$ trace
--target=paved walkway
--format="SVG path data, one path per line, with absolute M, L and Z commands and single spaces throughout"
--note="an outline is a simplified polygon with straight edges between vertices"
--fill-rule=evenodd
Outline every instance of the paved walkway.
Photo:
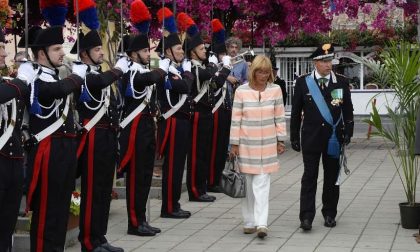
M 272 176 L 271 183 L 269 221 L 269 234 L 264 240 L 242 233 L 240 199 L 233 199 L 222 194 L 216 194 L 217 200 L 213 203 L 204 203 L 188 202 L 186 193 L 182 194 L 181 204 L 183 209 L 192 211 L 192 218 L 179 220 L 159 218 L 160 208 L 160 200 L 151 200 L 151 223 L 162 229 L 162 233 L 154 237 L 140 237 L 127 235 L 127 222 L 125 200 L 116 200 L 112 201 L 108 233 L 107 237 L 112 244 L 123 247 L 127 251 L 240 251 L 330 251 L 334 252 L 345 251 L 396 251 L 420 251 L 420 246 L 411 235 L 417 231 L 402 229 L 399 223 L 399 212 L 398 203 L 404 201 L 405 198 L 400 180 L 384 143 L 378 139 L 367 141 L 360 138 L 348 147 L 348 161 L 351 174 L 343 178 L 336 227 L 331 229 L 324 227 L 321 212 L 321 193 L 317 194 L 317 213 L 311 233 L 304 233 L 298 227 L 300 180 L 303 170 L 301 154 L 293 151 L 288 146 L 288 150 L 281 158 L 281 171 Z M 80 251 L 80 244 L 76 244 L 65 251 L 69 252 Z M 322 187 L 322 171 L 320 171 L 319 181 L 319 193 Z

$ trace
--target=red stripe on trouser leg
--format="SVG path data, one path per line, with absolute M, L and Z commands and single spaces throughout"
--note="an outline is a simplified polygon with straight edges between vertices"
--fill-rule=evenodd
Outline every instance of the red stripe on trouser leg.
M 82 135 L 77 151 L 77 157 L 78 159 L 83 151 L 87 137 L 87 133 L 85 131 Z
M 167 197 L 168 201 L 167 205 L 168 209 L 167 208 L 168 213 L 172 213 L 173 211 L 173 179 L 174 159 L 175 138 L 176 130 L 176 118 L 171 118 L 171 135 L 169 151 L 169 157 L 168 174 L 167 189 L 168 193 Z
M 139 114 L 133 121 L 132 125 L 131 126 L 129 139 L 128 148 L 123 159 L 122 160 L 118 169 L 118 173 L 119 171 L 120 173 L 130 160 L 133 154 L 136 136 L 137 129 L 141 116 L 141 114 Z
M 33 194 L 36 188 L 38 181 L 39 173 L 41 169 L 41 164 L 43 159 L 44 153 L 51 139 L 51 137 L 49 136 L 40 142 L 38 148 L 37 152 L 35 156 L 33 167 L 33 173 L 29 188 L 27 195 L 27 202 L 26 211 L 27 213 L 30 209 L 30 208 L 32 201 Z
M 51 145 L 51 139 L 52 138 L 48 137 L 45 139 L 46 143 L 45 149 L 42 155 L 41 182 L 41 186 L 40 205 L 38 225 L 37 236 L 37 243 L 36 252 L 43 252 L 45 227 L 47 207 L 48 195 L 48 170 L 50 153 Z
M 93 171 L 94 165 L 94 152 L 95 130 L 94 126 L 88 133 L 89 140 L 88 147 L 88 160 L 87 183 L 86 207 L 84 229 L 84 245 L 88 250 L 92 250 L 93 248 L 90 237 L 91 225 L 92 208 L 93 194 L 93 183 L 94 169 Z
M 135 171 L 135 167 L 136 157 L 137 156 L 133 155 L 130 162 L 130 173 L 129 198 L 129 208 L 130 214 L 129 216 L 132 226 L 137 227 L 138 227 L 138 222 L 135 209 L 135 175 L 136 177 Z
M 218 127 L 218 123 L 219 111 L 216 111 L 214 114 L 213 130 L 212 141 L 212 147 L 210 163 L 210 168 L 209 185 L 213 186 L 214 185 L 215 169 L 216 169 L 215 165 L 216 157 L 217 143 Z
M 86 142 L 87 137 L 87 133 L 89 132 L 83 132 L 77 151 L 77 158 L 79 158 L 81 154 L 82 153 Z M 89 121 L 88 119 L 85 119 L 83 125 L 86 125 Z
M 197 151 L 197 136 L 198 128 L 199 112 L 195 112 L 194 114 L 193 129 L 192 149 L 191 160 L 191 188 L 192 192 L 197 199 L 200 196 L 196 187 L 196 175 L 197 169 L 196 165 Z
M 166 126 L 164 136 L 162 142 L 160 146 L 159 153 L 160 156 L 162 156 L 166 145 L 166 143 L 168 139 L 171 126 L 171 123 L 173 118 L 168 119 L 170 120 L 166 120 Z

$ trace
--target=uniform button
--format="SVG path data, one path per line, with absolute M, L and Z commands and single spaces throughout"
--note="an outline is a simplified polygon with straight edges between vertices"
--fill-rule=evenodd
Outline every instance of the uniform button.
M 111 126 L 114 124 L 110 123 L 110 127 Z
M 323 124 L 322 122 L 322 126 L 325 126 L 324 122 Z
M 21 110 L 23 109 L 19 109 L 19 112 L 23 111 Z
M 111 108 L 109 111 L 112 112 Z
M 13 143 L 8 144 L 11 146 L 13 146 Z
M 13 154 L 13 152 L 10 152 L 10 156 L 14 155 Z
M 63 123 L 62 126 L 65 127 L 65 123 Z
M 66 133 L 65 129 L 63 132 Z

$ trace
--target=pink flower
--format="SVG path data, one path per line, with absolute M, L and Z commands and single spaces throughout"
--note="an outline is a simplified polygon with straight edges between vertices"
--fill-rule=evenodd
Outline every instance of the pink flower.
M 359 30 L 362 32 L 367 30 L 367 24 L 363 22 L 359 25 Z

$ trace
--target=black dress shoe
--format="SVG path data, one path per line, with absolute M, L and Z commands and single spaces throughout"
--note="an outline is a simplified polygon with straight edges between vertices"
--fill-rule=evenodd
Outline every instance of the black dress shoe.
M 301 222 L 300 227 L 301 228 L 305 231 L 308 231 L 312 229 L 312 225 L 310 221 L 307 219 L 305 219 Z
M 324 225 L 325 227 L 329 227 L 331 228 L 336 226 L 336 222 L 335 219 L 329 216 L 326 216 L 325 219 Z
M 154 236 L 157 234 L 147 227 L 143 225 L 140 225 L 140 226 L 136 228 L 134 227 L 129 227 L 127 231 L 127 234 L 141 236 Z
M 160 216 L 163 218 L 176 218 L 174 219 L 188 218 L 192 215 L 186 211 L 176 211 L 178 212 L 167 213 L 163 212 L 162 211 Z
M 207 194 L 202 194 L 204 195 L 201 195 L 197 198 L 191 198 L 188 200 L 195 202 L 213 202 L 215 199 L 215 197 L 211 197 Z
M 99 246 L 97 247 L 92 250 L 90 250 L 90 252 L 110 252 L 104 248 L 100 246 Z M 82 247 L 81 251 L 84 252 L 89 252 L 89 250 L 85 249 L 87 248 Z
M 191 216 L 191 212 L 189 211 L 184 210 L 180 208 L 179 207 L 178 211 L 184 213 L 185 214 L 189 214 L 187 215 Z
M 145 226 L 151 230 L 156 233 L 161 233 L 161 229 L 155 227 L 149 226 L 151 225 L 147 222 L 145 221 L 141 224 L 144 226 Z
M 123 249 L 119 247 L 112 246 L 111 244 L 107 243 L 102 243 L 100 247 L 107 250 L 107 251 L 112 252 L 124 252 L 124 249 Z
M 220 187 L 221 186 L 216 185 L 214 186 L 212 186 L 208 187 L 208 191 L 210 192 L 217 193 L 221 193 L 222 191 Z
M 216 200 L 216 197 L 215 196 L 206 194 L 207 195 L 209 196 L 207 197 L 213 198 L 211 199 Z

